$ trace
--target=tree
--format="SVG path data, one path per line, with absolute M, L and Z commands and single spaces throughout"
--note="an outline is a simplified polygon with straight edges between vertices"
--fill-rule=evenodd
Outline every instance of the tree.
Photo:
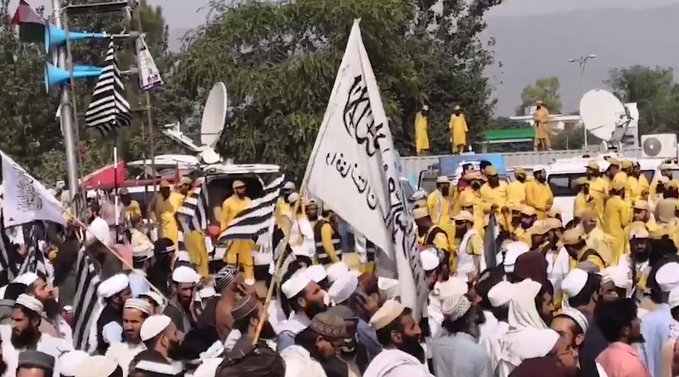
M 545 103 L 550 113 L 556 114 L 560 113 L 562 109 L 562 105 L 559 93 L 560 83 L 558 77 L 550 77 L 546 78 L 539 78 L 534 84 L 528 85 L 523 89 L 521 96 L 521 104 L 516 109 L 516 115 L 524 115 L 526 108 L 535 105 L 536 101 L 541 100 Z
M 611 70 L 607 84 L 616 96 L 625 102 L 636 102 L 639 110 L 639 134 L 662 132 L 679 132 L 679 86 L 674 81 L 672 68 L 657 67 L 653 68 L 637 65 L 627 68 L 620 68 Z
M 481 134 L 489 119 L 494 102 L 490 98 L 490 86 L 483 74 L 485 67 L 492 62 L 492 57 L 477 37 L 485 27 L 483 13 L 500 1 L 412 0 L 299 0 L 285 3 L 254 2 L 216 2 L 212 10 L 215 17 L 190 37 L 172 78 L 171 86 L 184 88 L 187 98 L 205 99 L 206 91 L 218 80 L 227 84 L 232 112 L 220 146 L 222 154 L 235 157 L 242 162 L 272 162 L 283 166 L 291 177 L 300 178 L 317 134 L 346 43 L 353 19 L 361 18 L 362 36 L 378 81 L 385 109 L 390 120 L 395 145 L 402 155 L 410 155 L 414 149 L 413 120 L 423 103 L 428 103 L 432 111 L 430 138 L 434 152 L 448 152 L 448 119 L 455 103 L 464 106 L 474 137 Z M 437 12 L 432 7 L 440 3 L 443 9 Z

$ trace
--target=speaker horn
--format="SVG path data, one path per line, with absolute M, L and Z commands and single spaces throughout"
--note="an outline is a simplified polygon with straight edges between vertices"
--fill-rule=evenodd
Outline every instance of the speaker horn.
M 70 81 L 70 76 L 69 71 L 56 67 L 54 65 L 47 63 L 45 68 L 44 77 L 45 87 L 47 92 L 54 88 L 64 85 Z M 73 79 L 84 79 L 98 77 L 101 73 L 103 69 L 98 67 L 92 66 L 75 65 L 73 71 Z
M 44 40 L 46 53 L 49 54 L 52 50 L 52 49 L 66 44 L 67 39 L 67 35 L 66 31 L 52 24 L 48 24 L 45 28 Z M 68 41 L 75 41 L 87 39 L 103 39 L 110 38 L 111 35 L 104 33 L 92 33 L 84 32 L 68 31 Z

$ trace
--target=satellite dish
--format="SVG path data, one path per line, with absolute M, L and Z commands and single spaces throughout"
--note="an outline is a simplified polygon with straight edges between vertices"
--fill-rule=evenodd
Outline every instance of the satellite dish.
M 201 142 L 202 146 L 212 149 L 218 141 L 223 129 L 226 120 L 227 104 L 227 93 L 225 84 L 221 82 L 217 82 L 212 88 L 208 96 L 203 112 L 201 124 Z
M 581 118 L 587 131 L 602 140 L 607 141 L 611 140 L 614 130 L 618 127 L 627 125 L 631 119 L 625 106 L 611 93 L 607 91 L 599 89 L 595 89 L 588 92 L 582 97 L 579 108 Z

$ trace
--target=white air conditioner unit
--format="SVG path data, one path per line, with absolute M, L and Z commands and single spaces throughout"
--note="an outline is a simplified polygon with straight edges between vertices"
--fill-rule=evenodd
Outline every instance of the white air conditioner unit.
M 650 134 L 641 136 L 641 141 L 642 157 L 649 158 L 677 158 L 678 151 L 677 142 L 677 134 Z

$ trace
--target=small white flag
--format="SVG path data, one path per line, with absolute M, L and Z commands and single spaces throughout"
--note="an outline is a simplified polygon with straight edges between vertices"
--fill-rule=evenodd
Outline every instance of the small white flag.
M 396 262 L 396 271 L 392 272 L 399 277 L 401 302 L 412 309 L 417 318 L 423 312 L 428 292 L 424 283 L 424 274 L 418 252 L 414 222 L 406 208 L 406 199 L 402 194 L 393 141 L 375 77 L 366 51 L 362 41 L 358 20 L 355 20 L 316 142 L 307 167 L 305 179 L 309 191 L 320 199 L 358 232 L 374 243 Z
M 35 179 L 9 157 L 4 152 L 0 151 L 2 159 L 2 174 L 4 185 L 4 201 L 3 205 L 4 219 L 4 225 L 7 227 L 18 225 L 37 220 L 44 220 L 59 223 L 65 225 L 66 221 L 63 215 L 64 210 L 58 200 L 45 188 L 41 182 Z
M 149 50 L 143 35 L 142 35 L 137 38 L 136 45 L 138 64 L 140 84 L 140 88 L 144 91 L 162 87 L 164 84 L 159 71 Z

